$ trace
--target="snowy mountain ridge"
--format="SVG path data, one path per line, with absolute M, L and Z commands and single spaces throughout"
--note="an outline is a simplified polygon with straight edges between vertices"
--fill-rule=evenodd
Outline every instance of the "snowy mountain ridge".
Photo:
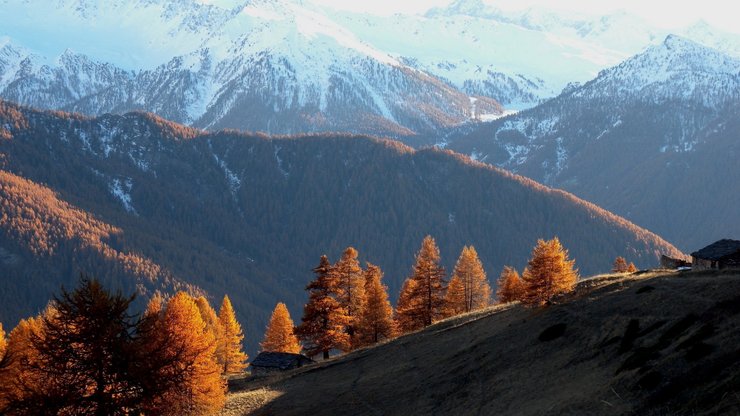
M 582 85 L 574 85 L 562 94 L 535 107 L 487 124 L 460 130 L 460 134 L 449 134 L 447 148 L 573 193 L 639 223 L 686 247 L 696 246 L 740 229 L 740 222 L 729 207 L 736 207 L 740 194 L 732 191 L 716 196 L 716 189 L 736 188 L 734 184 L 740 179 L 738 123 L 740 111 L 740 59 L 677 36 L 667 36 L 662 44 L 654 46 L 616 66 L 602 71 L 597 78 Z M 683 200 L 688 196 L 703 203 L 689 205 Z
M 94 114 L 144 109 L 176 121 L 204 128 L 234 128 L 284 134 L 312 131 L 338 130 L 394 136 L 410 136 L 469 121 L 472 113 L 469 97 L 443 81 L 402 63 L 388 54 L 373 48 L 319 12 L 296 1 L 249 1 L 231 9 L 202 4 L 193 0 L 181 0 L 175 4 L 153 0 L 114 2 L 104 12 L 91 1 L 61 1 L 57 6 L 63 13 L 48 18 L 79 23 L 81 18 L 94 28 L 116 11 L 126 16 L 120 30 L 131 30 L 125 24 L 140 15 L 155 16 L 164 23 L 148 38 L 162 40 L 160 44 L 179 52 L 186 43 L 197 48 L 150 68 L 124 70 L 131 62 L 120 61 L 120 66 L 94 59 L 95 43 L 83 45 L 83 51 L 76 53 L 67 48 L 56 60 L 35 52 L 14 38 L 6 38 L 0 60 L 2 97 L 42 108 L 55 108 Z M 481 97 L 476 108 L 483 114 L 501 114 L 500 106 L 491 98 Z M 20 3 L 4 1 L 7 5 L 32 7 L 34 0 Z M 11 14 L 12 6 L 1 12 Z M 192 22 L 205 22 L 202 27 Z
M 615 94 L 619 96 L 638 94 L 651 97 L 655 102 L 678 98 L 688 99 L 692 97 L 702 100 L 704 105 L 716 109 L 726 104 L 728 100 L 735 100 L 739 98 L 740 74 L 740 59 L 725 54 L 676 35 L 668 35 L 662 45 L 657 45 L 615 67 L 602 71 L 589 88 L 574 91 L 573 95 L 577 97 L 588 95 L 594 97 L 600 94 Z
M 428 144 L 423 137 L 473 120 L 491 120 L 503 114 L 499 102 L 514 110 L 525 109 L 556 95 L 572 82 L 587 82 L 601 71 L 649 45 L 653 38 L 641 35 L 616 50 L 607 40 L 619 37 L 620 31 L 605 23 L 581 36 L 573 31 L 587 24 L 550 13 L 530 11 L 525 17 L 501 14 L 473 0 L 460 0 L 444 10 L 432 10 L 424 16 L 396 15 L 388 18 L 339 12 L 298 0 L 115 0 L 105 3 L 89 0 L 59 0 L 51 4 L 41 0 L 0 0 L 0 17 L 5 29 L 0 39 L 0 97 L 33 106 L 96 114 L 143 109 L 182 123 L 208 129 L 233 128 L 279 134 L 334 130 L 402 137 L 410 144 Z M 728 37 L 705 25 L 697 36 L 734 47 Z
M 668 35 L 662 44 L 653 46 L 616 66 L 601 71 L 598 77 L 582 85 L 575 85 L 557 97 L 533 109 L 524 111 L 499 121 L 492 126 L 492 141 L 501 145 L 508 155 L 505 159 L 489 160 L 494 155 L 475 149 L 468 153 L 472 156 L 516 172 L 524 165 L 532 162 L 528 158 L 546 148 L 548 154 L 538 167 L 541 172 L 533 176 L 550 185 L 568 163 L 568 155 L 581 150 L 583 145 L 573 145 L 574 141 L 599 140 L 621 127 L 622 119 L 638 108 L 649 106 L 657 110 L 665 106 L 679 105 L 671 119 L 682 126 L 676 130 L 668 129 L 654 139 L 664 138 L 653 150 L 681 152 L 694 150 L 696 134 L 708 125 L 716 114 L 740 102 L 740 59 L 728 55 L 676 35 Z M 594 113 L 599 113 L 600 117 L 593 117 Z M 590 109 L 585 116 L 584 109 Z

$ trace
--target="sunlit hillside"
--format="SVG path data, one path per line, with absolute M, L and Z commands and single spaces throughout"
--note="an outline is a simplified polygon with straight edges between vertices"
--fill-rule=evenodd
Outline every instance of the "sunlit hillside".
M 696 272 L 682 273 L 661 271 L 629 275 L 605 275 L 583 281 L 574 293 L 557 305 L 542 309 L 530 309 L 517 304 L 496 306 L 484 311 L 450 319 L 387 343 L 281 376 L 233 381 L 224 415 L 354 414 L 359 415 L 451 414 L 462 415 L 493 414 L 541 415 L 546 414 L 658 415 L 675 414 L 713 415 L 730 413 L 740 405 L 740 399 L 733 394 L 739 387 L 740 357 L 737 352 L 740 281 L 739 273 Z

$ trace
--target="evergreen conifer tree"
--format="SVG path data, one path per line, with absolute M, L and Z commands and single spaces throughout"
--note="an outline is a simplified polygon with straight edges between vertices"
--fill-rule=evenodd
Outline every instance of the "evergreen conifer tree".
M 33 347 L 37 355 L 38 365 L 32 368 L 38 378 L 44 380 L 45 386 L 32 401 L 41 406 L 53 406 L 56 411 L 100 415 L 124 414 L 126 409 L 138 400 L 135 383 L 128 377 L 128 364 L 136 358 L 130 346 L 136 324 L 127 313 L 134 296 L 125 297 L 120 294 L 112 295 L 96 280 L 83 277 L 78 288 L 71 292 L 63 290 L 61 296 L 55 298 L 52 311 L 42 317 L 43 336 L 32 336 Z M 42 411 L 52 410 L 48 407 Z

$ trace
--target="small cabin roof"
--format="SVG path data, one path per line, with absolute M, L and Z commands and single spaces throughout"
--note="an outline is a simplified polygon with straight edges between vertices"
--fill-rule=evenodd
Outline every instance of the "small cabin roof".
M 740 240 L 722 239 L 703 248 L 702 249 L 692 253 L 692 257 L 715 261 L 735 254 L 740 254 Z
M 251 366 L 272 368 L 287 369 L 293 366 L 297 363 L 304 362 L 309 363 L 314 361 L 301 354 L 278 352 L 260 352 L 251 363 Z

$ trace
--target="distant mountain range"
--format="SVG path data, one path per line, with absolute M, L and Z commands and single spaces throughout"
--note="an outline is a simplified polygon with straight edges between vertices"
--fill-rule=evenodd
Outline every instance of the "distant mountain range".
M 433 144 L 438 131 L 477 120 L 491 120 L 502 115 L 503 107 L 518 109 L 530 107 L 557 94 L 571 82 L 587 82 L 602 69 L 615 64 L 657 42 L 668 34 L 622 12 L 608 16 L 575 18 L 539 9 L 506 13 L 473 0 L 461 0 L 444 9 L 435 9 L 423 16 L 398 15 L 388 18 L 339 12 L 295 0 L 220 1 L 219 6 L 196 0 L 111 0 L 102 5 L 89 0 L 63 0 L 52 3 L 39 0 L 0 0 L 0 20 L 4 24 L 0 43 L 0 97 L 39 108 L 60 109 L 94 115 L 144 109 L 176 122 L 213 130 L 232 128 L 276 134 L 335 131 L 391 136 L 414 146 Z M 726 52 L 740 56 L 740 37 L 699 24 L 678 32 L 707 45 L 726 48 Z
M 12 22 L 3 28 L 11 36 L 0 43 L 0 97 L 41 108 L 74 111 L 93 115 L 145 109 L 171 120 L 213 130 L 229 128 L 278 134 L 323 131 L 343 131 L 406 138 L 407 143 L 424 144 L 413 137 L 469 121 L 474 111 L 487 114 L 502 114 L 497 101 L 485 96 L 472 97 L 440 79 L 404 63 L 399 59 L 369 46 L 330 18 L 294 0 L 249 1 L 233 9 L 207 5 L 197 1 L 125 1 L 106 2 L 105 8 L 88 1 L 62 1 L 57 3 L 6 1 L 0 3 L 0 20 Z M 32 12 L 35 27 L 47 23 L 70 31 L 62 40 L 49 35 L 45 40 L 64 47 L 59 54 L 33 48 L 40 33 L 23 33 L 26 26 L 12 24 Z M 133 59 L 152 50 L 161 50 L 162 55 L 145 56 L 140 63 Z M 112 47 L 125 59 L 108 54 Z M 111 34 L 100 26 L 109 23 Z M 75 36 L 90 36 L 80 43 Z M 120 44 L 121 39 L 133 39 L 129 44 Z
M 324 252 L 334 260 L 348 244 L 357 247 L 362 259 L 381 265 L 394 298 L 409 271 L 416 251 L 426 233 L 437 238 L 445 265 L 450 271 L 464 244 L 474 244 L 492 281 L 506 263 L 522 269 L 537 239 L 559 236 L 584 275 L 609 270 L 615 256 L 624 256 L 641 267 L 656 266 L 659 254 L 680 255 L 678 250 L 657 236 L 572 195 L 441 149 L 414 150 L 402 144 L 359 136 L 327 135 L 275 138 L 226 132 L 204 133 L 142 112 L 89 118 L 74 114 L 33 110 L 0 101 L 0 162 L 4 220 L 0 222 L 0 275 L 7 276 L 0 297 L 0 315 L 5 322 L 38 311 L 58 284 L 72 282 L 80 271 L 103 276 L 113 286 L 138 289 L 143 294 L 192 285 L 216 297 L 229 293 L 246 328 L 249 349 L 255 348 L 269 313 L 278 300 L 286 301 L 297 320 L 305 298 L 304 287 L 312 277 L 310 270 Z M 51 242 L 49 248 L 37 252 L 35 234 Z M 18 226 L 6 219 L 25 218 Z M 131 269 L 127 264 L 145 265 Z
M 656 232 L 688 251 L 694 250 L 720 238 L 740 235 L 740 220 L 736 209 L 740 204 L 740 166 L 737 162 L 740 149 L 740 60 L 678 36 L 668 36 L 665 41 L 618 65 L 601 72 L 597 78 L 581 86 L 575 86 L 539 106 L 493 122 L 460 130 L 447 138 L 451 149 L 573 193 L 606 208 Z

